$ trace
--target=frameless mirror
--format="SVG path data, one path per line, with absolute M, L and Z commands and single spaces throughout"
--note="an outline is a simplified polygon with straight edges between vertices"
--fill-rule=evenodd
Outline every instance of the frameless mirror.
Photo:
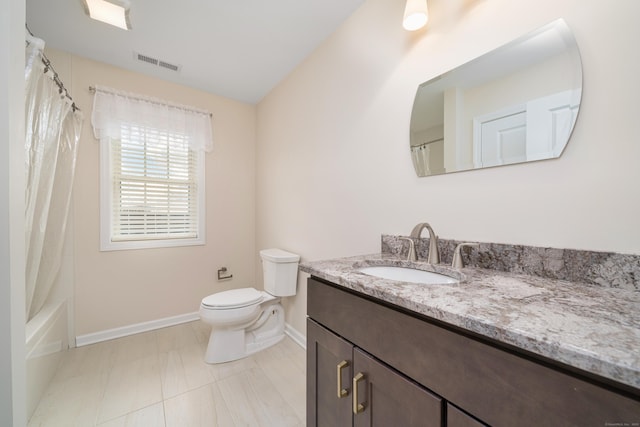
M 560 19 L 420 85 L 417 90 L 410 122 L 410 145 L 413 163 L 418 176 L 427 176 L 559 157 L 567 144 L 575 123 L 580 105 L 582 88 L 582 67 L 577 44 L 567 24 Z

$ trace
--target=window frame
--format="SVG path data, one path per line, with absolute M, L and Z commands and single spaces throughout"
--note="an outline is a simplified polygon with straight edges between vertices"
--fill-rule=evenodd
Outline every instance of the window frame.
M 100 251 L 131 250 L 170 247 L 182 247 L 206 244 L 205 231 L 206 216 L 205 199 L 205 153 L 201 150 L 191 150 L 196 157 L 198 215 L 197 236 L 186 238 L 156 239 L 128 240 L 112 240 L 113 202 L 112 179 L 113 181 L 112 141 L 100 142 Z

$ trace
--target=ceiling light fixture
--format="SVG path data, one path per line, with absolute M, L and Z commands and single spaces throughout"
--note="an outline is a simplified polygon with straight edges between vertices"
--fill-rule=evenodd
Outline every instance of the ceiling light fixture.
M 126 30 L 131 30 L 129 18 L 130 0 L 82 0 L 86 14 L 91 18 Z
M 425 26 L 428 20 L 427 0 L 407 0 L 403 20 L 403 27 L 409 31 L 415 31 Z

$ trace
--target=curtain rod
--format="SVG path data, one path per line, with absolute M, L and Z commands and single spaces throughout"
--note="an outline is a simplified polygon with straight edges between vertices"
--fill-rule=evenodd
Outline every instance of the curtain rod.
M 157 100 L 152 98 L 148 98 L 144 96 L 126 93 L 121 93 L 114 90 L 104 89 L 93 86 L 89 86 L 89 90 L 91 93 L 95 93 L 99 91 L 106 93 L 118 95 L 159 105 L 168 106 L 175 108 L 199 113 L 204 114 L 208 114 L 211 119 L 213 113 L 183 105 L 173 104 L 169 102 L 165 102 L 161 100 Z
M 45 67 L 44 71 L 45 75 L 50 69 L 53 75 L 53 79 L 54 83 L 58 86 L 58 90 L 59 94 L 63 95 L 70 100 L 72 109 L 74 113 L 77 111 L 81 111 L 79 107 L 75 103 L 69 92 L 62 82 L 50 61 L 43 51 L 41 51 L 41 60 Z M 35 38 L 34 34 L 31 31 L 25 22 L 25 27 L 27 31 L 31 37 Z M 26 40 L 27 45 L 35 42 L 35 40 Z
M 430 144 L 433 143 L 441 141 L 443 141 L 444 138 L 436 138 L 436 139 L 424 142 L 416 145 L 412 145 L 411 148 L 421 148 L 425 147 Z

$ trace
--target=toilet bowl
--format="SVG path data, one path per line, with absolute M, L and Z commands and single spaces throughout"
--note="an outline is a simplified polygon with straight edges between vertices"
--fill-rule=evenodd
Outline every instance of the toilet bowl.
M 199 312 L 201 320 L 212 328 L 205 356 L 206 363 L 222 363 L 240 359 L 277 343 L 284 338 L 284 310 L 280 303 L 280 298 L 295 295 L 296 290 L 299 256 L 279 249 L 268 249 L 260 251 L 263 267 L 265 291 L 249 288 L 241 288 L 221 292 L 202 298 Z

